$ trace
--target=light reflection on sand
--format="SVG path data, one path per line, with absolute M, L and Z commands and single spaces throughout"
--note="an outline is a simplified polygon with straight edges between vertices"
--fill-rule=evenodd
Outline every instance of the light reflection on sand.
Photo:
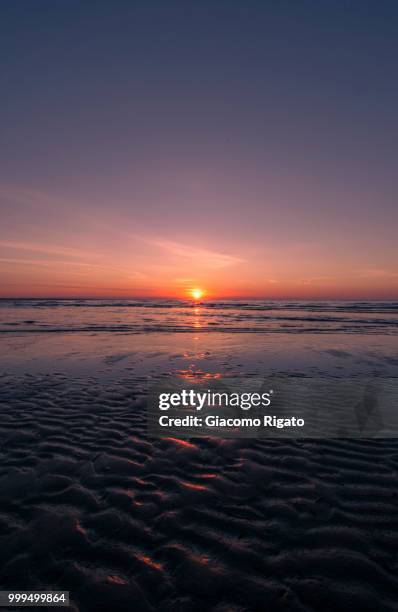
M 349 334 L 244 334 L 213 333 L 203 333 L 198 337 L 192 334 L 159 333 L 126 335 L 122 334 L 29 334 L 28 339 L 24 334 L 6 335 L 0 336 L 0 372 L 23 374 L 63 373 L 67 375 L 81 377 L 100 376 L 105 380 L 127 376 L 152 378 L 171 374 L 193 381 L 197 379 L 216 379 L 222 376 L 254 376 L 277 373 L 303 374 L 312 376 L 327 373 L 338 375 L 373 373 L 388 376 L 396 375 L 398 364 L 398 352 L 396 336 Z

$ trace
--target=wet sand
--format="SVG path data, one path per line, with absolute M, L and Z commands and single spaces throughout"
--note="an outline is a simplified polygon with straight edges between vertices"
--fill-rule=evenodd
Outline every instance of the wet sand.
M 284 440 L 150 439 L 146 433 L 145 393 L 148 378 L 173 373 L 187 378 L 216 372 L 248 375 L 267 372 L 334 373 L 379 373 L 396 377 L 398 369 L 396 338 L 355 336 L 281 335 L 191 334 L 90 335 L 17 335 L 3 339 L 0 386 L 0 583 L 2 588 L 70 590 L 73 610 L 192 610 L 385 611 L 395 610 L 398 599 L 397 558 L 398 530 L 398 446 L 395 440 L 358 440 L 290 441 Z

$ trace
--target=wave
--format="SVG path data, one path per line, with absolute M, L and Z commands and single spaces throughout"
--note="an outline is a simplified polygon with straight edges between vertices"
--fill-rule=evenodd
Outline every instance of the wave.
M 23 299 L 19 300 L 1 299 L 0 304 L 0 334 L 20 333 L 81 332 L 95 333 L 104 332 L 127 333 L 172 332 L 207 332 L 252 333 L 256 332 L 311 333 L 371 333 L 398 334 L 398 302 L 319 302 L 254 300 L 250 301 L 213 301 L 197 304 L 183 300 L 54 300 Z
M 0 334 L 51 333 L 121 333 L 126 334 L 149 333 L 193 333 L 198 334 L 211 332 L 226 333 L 312 333 L 320 334 L 325 333 L 350 333 L 394 335 L 398 335 L 398 327 L 391 329 L 391 326 L 382 329 L 377 325 L 359 325 L 353 326 L 342 325 L 333 327 L 327 326 L 309 326 L 297 327 L 290 325 L 280 325 L 274 328 L 247 326 L 220 326 L 216 325 L 199 329 L 191 326 L 163 325 L 146 326 L 138 325 L 125 326 L 111 325 L 95 325 L 70 327 L 45 327 L 47 326 L 25 327 L 21 326 L 17 323 L 8 328 L 4 327 L 0 327 Z
M 394 301 L 305 301 L 301 300 L 295 301 L 273 300 L 214 300 L 194 303 L 190 300 L 175 299 L 171 300 L 161 299 L 143 299 L 139 300 L 123 299 L 116 300 L 112 299 L 34 299 L 18 298 L 14 299 L 0 298 L 0 308 L 84 308 L 159 308 L 168 309 L 197 306 L 217 310 L 252 310 L 256 311 L 279 310 L 297 310 L 331 312 L 335 311 L 374 312 L 387 312 L 398 313 L 398 302 Z

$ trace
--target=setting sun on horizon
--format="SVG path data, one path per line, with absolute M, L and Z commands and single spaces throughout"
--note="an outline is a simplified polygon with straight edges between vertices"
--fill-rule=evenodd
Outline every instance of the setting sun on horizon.
M 197 301 L 203 298 L 205 294 L 204 290 L 200 288 L 194 288 L 190 290 L 190 294 L 193 299 Z

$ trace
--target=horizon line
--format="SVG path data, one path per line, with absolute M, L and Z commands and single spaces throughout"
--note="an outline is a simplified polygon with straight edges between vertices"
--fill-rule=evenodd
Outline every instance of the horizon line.
M 275 297 L 261 296 L 220 296 L 216 298 L 201 299 L 196 301 L 192 298 L 186 297 L 158 296 L 120 296 L 116 295 L 114 296 L 0 296 L 0 300 L 97 300 L 165 300 L 186 301 L 198 304 L 202 304 L 208 302 L 214 302 L 222 300 L 234 301 L 239 300 L 250 300 L 254 301 L 258 300 L 279 301 L 293 300 L 298 302 L 315 301 L 365 301 L 369 302 L 382 301 L 394 301 L 398 300 L 398 296 L 380 297 L 368 297 L 364 296 L 354 297 L 306 297 L 306 298 L 294 296 Z

